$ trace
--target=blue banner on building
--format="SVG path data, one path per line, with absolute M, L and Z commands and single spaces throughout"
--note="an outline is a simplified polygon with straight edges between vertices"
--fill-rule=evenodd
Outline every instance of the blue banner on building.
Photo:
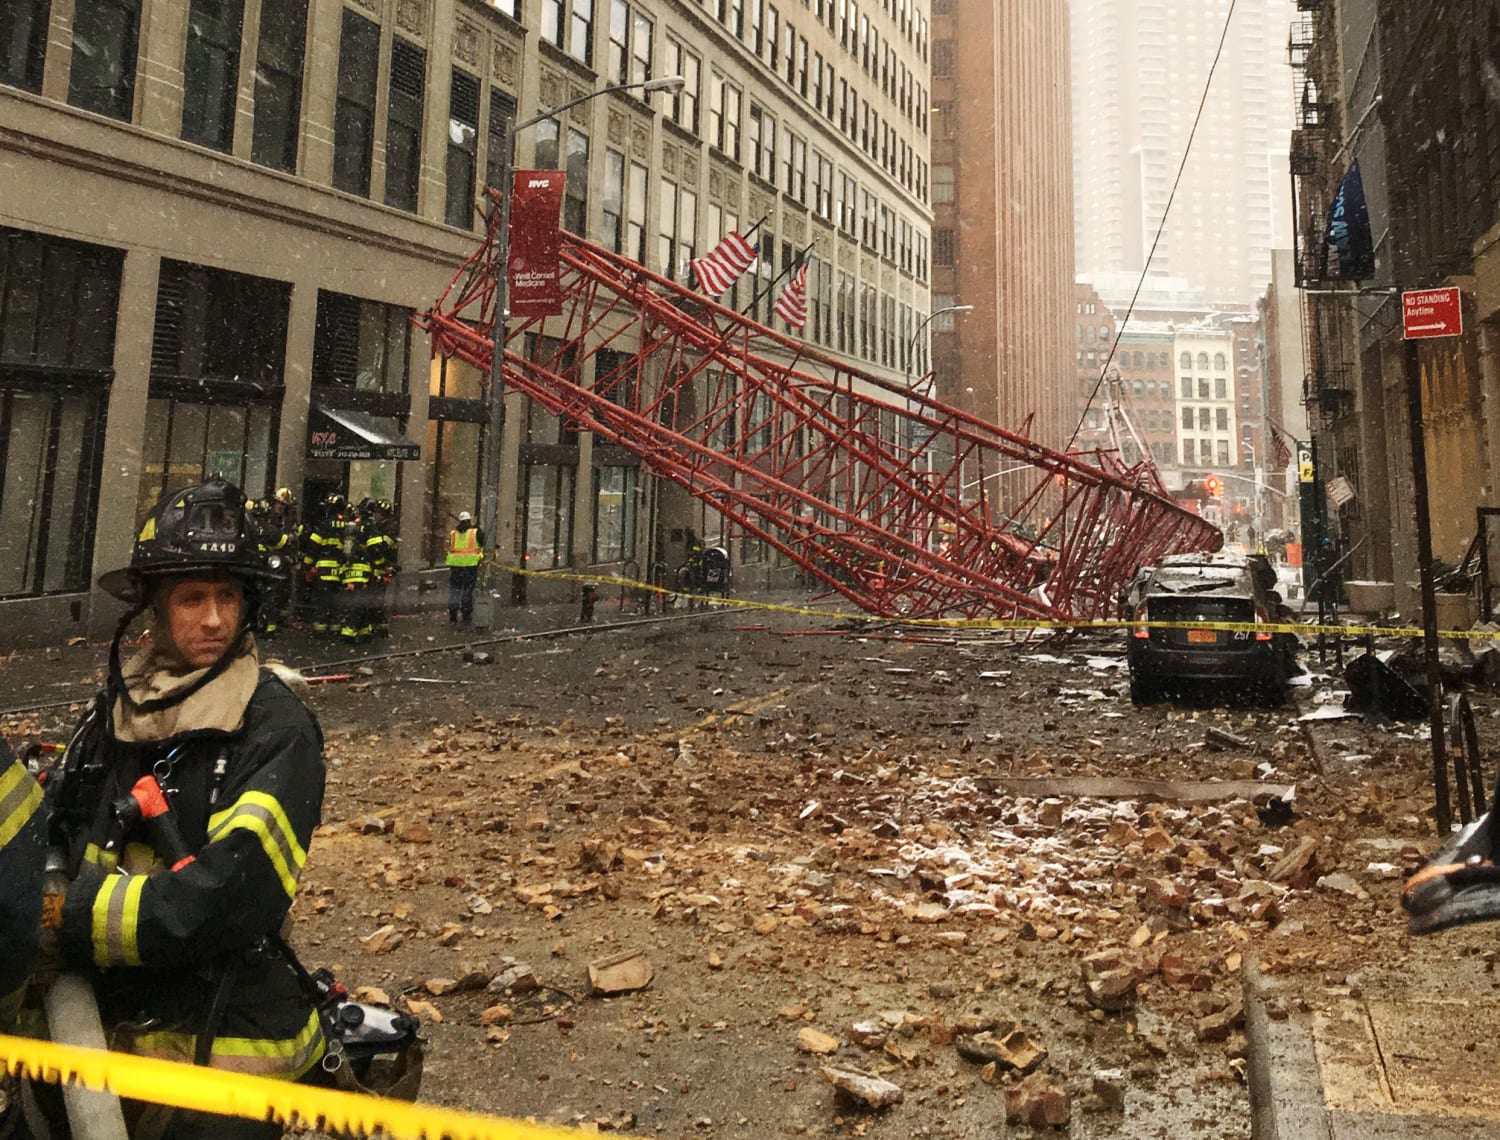
M 1350 166 L 1341 181 L 1329 216 L 1325 236 L 1325 252 L 1327 256 L 1327 279 L 1357 281 L 1373 278 L 1375 269 L 1374 251 L 1368 211 L 1358 161 Z

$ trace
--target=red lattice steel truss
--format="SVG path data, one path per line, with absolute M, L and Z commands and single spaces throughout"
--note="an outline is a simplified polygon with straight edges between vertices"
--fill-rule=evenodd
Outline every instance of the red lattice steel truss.
M 897 618 L 1098 618 L 1114 615 L 1121 588 L 1137 568 L 1172 552 L 1218 549 L 1218 529 L 1170 500 L 1150 463 L 1124 468 L 1112 453 L 1062 454 L 936 400 L 925 383 L 909 391 L 781 334 L 601 248 L 565 233 L 562 253 L 564 310 L 559 316 L 510 323 L 503 380 L 567 423 L 627 449 L 655 476 L 680 486 L 725 516 L 742 536 L 762 538 L 819 581 L 872 614 Z M 493 230 L 420 323 L 432 334 L 434 352 L 489 370 L 496 247 Z

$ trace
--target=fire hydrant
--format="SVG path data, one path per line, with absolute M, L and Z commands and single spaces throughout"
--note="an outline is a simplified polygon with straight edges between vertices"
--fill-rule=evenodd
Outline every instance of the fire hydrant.
M 594 612 L 598 597 L 596 585 L 590 582 L 583 585 L 581 596 L 581 610 L 580 619 L 582 623 L 591 623 L 594 619 Z

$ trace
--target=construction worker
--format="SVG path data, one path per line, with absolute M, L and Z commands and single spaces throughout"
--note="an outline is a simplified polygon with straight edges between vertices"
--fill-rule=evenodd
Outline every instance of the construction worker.
M 327 1044 L 317 1010 L 279 939 L 322 807 L 325 775 L 321 732 L 313 716 L 275 674 L 261 669 L 251 629 L 266 573 L 237 488 L 219 479 L 168 494 L 143 522 L 128 567 L 105 574 L 98 584 L 128 605 L 109 650 L 106 689 L 91 703 L 67 751 L 47 782 L 48 827 L 54 849 L 65 856 L 70 881 L 60 907 L 43 907 L 63 966 L 92 980 L 112 1049 L 290 1080 L 317 1072 Z M 269 1140 L 282 1134 L 279 1125 L 148 1106 L 126 1105 L 133 1135 L 180 1140 Z M 151 641 L 137 656 L 122 664 L 120 648 L 133 622 L 150 615 Z
M 450 533 L 446 564 L 449 568 L 449 581 L 450 589 L 448 603 L 449 623 L 457 623 L 461 618 L 464 624 L 472 623 L 475 590 L 484 542 L 483 531 L 474 526 L 470 511 L 461 511 L 455 527 Z
M 373 512 L 373 499 L 365 498 L 350 512 L 344 528 L 343 561 L 340 582 L 341 596 L 339 634 L 345 641 L 361 641 L 372 635 L 371 598 L 375 578 L 370 540 L 374 533 Z
M 304 579 L 309 591 L 309 614 L 314 633 L 337 632 L 340 627 L 339 614 L 344 562 L 344 541 L 346 501 L 342 495 L 333 493 L 325 497 L 317 517 L 303 533 L 302 556 Z

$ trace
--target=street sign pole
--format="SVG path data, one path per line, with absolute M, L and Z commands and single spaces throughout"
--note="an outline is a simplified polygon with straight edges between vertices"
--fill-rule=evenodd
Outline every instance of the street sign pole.
M 1441 336 L 1456 336 L 1462 332 L 1461 311 L 1457 289 L 1442 289 L 1402 293 L 1405 375 L 1416 520 L 1416 531 L 1423 618 L 1425 668 L 1427 672 L 1436 827 L 1440 836 L 1446 838 L 1452 825 L 1445 743 L 1442 682 L 1440 677 L 1435 584 L 1432 568 L 1432 541 L 1421 380 L 1421 362 L 1418 340 Z

